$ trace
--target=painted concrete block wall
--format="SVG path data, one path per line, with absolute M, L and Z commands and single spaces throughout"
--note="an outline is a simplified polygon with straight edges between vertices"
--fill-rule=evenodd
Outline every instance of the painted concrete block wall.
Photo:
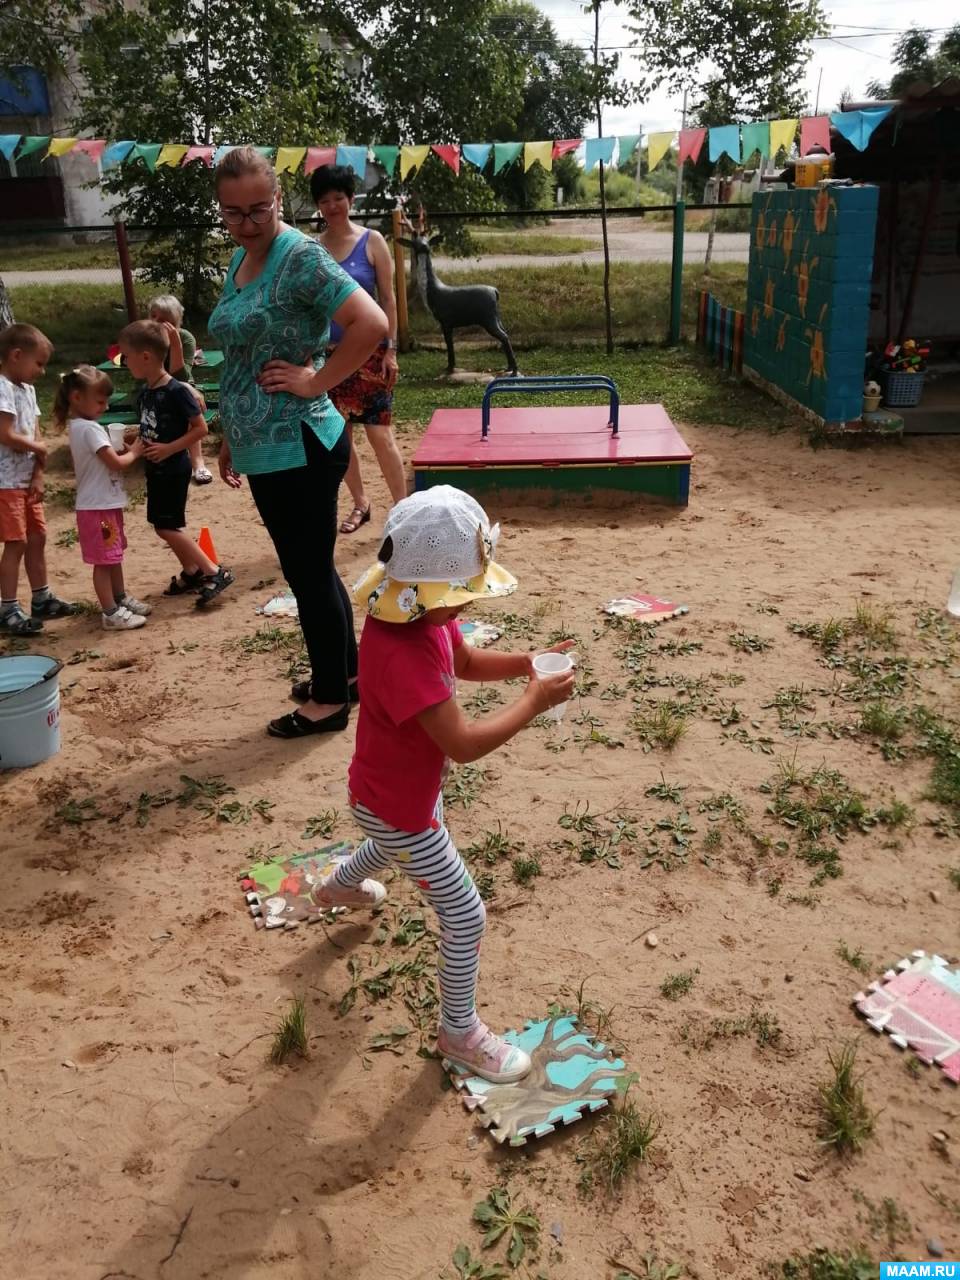
M 759 193 L 753 197 L 743 365 L 826 421 L 846 421 L 861 417 L 878 194 L 877 187 L 838 187 Z

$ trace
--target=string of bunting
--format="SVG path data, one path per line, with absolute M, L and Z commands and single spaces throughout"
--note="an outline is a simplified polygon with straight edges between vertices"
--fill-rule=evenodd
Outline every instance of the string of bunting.
M 410 178 L 433 156 L 459 176 L 463 161 L 480 173 L 490 165 L 494 176 L 519 161 L 525 173 L 538 164 L 548 172 L 559 158 L 582 150 L 582 166 L 590 173 L 600 162 L 610 166 L 616 150 L 620 165 L 631 157 L 641 142 L 641 134 L 520 142 L 391 145 L 259 146 L 255 149 L 272 160 L 278 173 L 311 173 L 321 166 L 335 164 L 351 168 L 361 177 L 370 158 L 391 176 L 398 168 L 401 181 Z M 798 153 L 801 157 L 820 147 L 829 152 L 831 127 L 859 150 L 865 150 L 876 128 L 891 111 L 889 106 L 819 116 L 653 132 L 647 135 L 648 169 L 654 171 L 676 144 L 676 164 L 697 163 L 706 143 L 708 159 L 715 164 L 724 154 L 736 163 L 747 162 L 756 155 L 774 158 L 782 151 L 791 153 L 799 131 Z M 43 151 L 42 159 L 81 153 L 103 173 L 141 161 L 148 171 L 200 162 L 211 168 L 234 146 L 166 143 L 9 134 L 0 136 L 0 155 L 12 163 Z

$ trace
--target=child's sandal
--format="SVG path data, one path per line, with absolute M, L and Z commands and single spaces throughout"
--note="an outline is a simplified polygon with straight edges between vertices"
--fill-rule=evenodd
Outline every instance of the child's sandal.
M 34 635 L 43 630 L 43 624 L 40 620 L 28 617 L 20 607 L 0 619 L 0 632 L 19 637 Z
M 200 587 L 196 604 L 198 608 L 203 607 L 213 601 L 228 587 L 235 581 L 234 576 L 230 570 L 222 566 L 214 574 L 204 578 Z
M 189 574 L 184 572 L 171 578 L 168 588 L 163 591 L 163 596 L 175 596 L 198 592 L 204 584 L 204 573 L 199 569 Z

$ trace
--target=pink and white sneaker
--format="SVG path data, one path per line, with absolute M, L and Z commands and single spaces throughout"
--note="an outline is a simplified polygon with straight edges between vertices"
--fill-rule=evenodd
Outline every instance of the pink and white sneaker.
M 484 1023 L 480 1022 L 473 1030 L 462 1036 L 455 1036 L 441 1027 L 437 1040 L 437 1049 L 441 1056 L 468 1069 L 478 1076 L 493 1083 L 506 1084 L 518 1081 L 527 1075 L 531 1068 L 531 1059 L 524 1051 L 491 1031 Z
M 314 888 L 311 895 L 313 902 L 318 906 L 325 908 L 335 907 L 374 908 L 380 905 L 387 897 L 386 887 L 379 882 L 371 879 L 364 879 L 358 887 L 343 887 L 336 883 L 333 872 Z

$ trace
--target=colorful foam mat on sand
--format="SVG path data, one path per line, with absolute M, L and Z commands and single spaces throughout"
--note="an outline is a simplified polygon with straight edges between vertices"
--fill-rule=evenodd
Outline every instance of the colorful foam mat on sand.
M 953 1082 L 960 1083 L 960 966 L 951 966 L 941 956 L 917 950 L 869 986 L 867 992 L 859 991 L 852 1002 L 874 1030 L 887 1033 L 898 1048 L 910 1047 L 919 1058 L 928 1064 L 936 1063 Z
M 255 864 L 242 875 L 240 885 L 247 908 L 258 929 L 293 929 L 304 923 L 310 924 L 329 919 L 344 909 L 340 908 L 325 910 L 315 904 L 310 895 L 312 888 L 333 870 L 334 865 L 353 851 L 350 842 L 339 842 L 308 852 L 296 853 Z

